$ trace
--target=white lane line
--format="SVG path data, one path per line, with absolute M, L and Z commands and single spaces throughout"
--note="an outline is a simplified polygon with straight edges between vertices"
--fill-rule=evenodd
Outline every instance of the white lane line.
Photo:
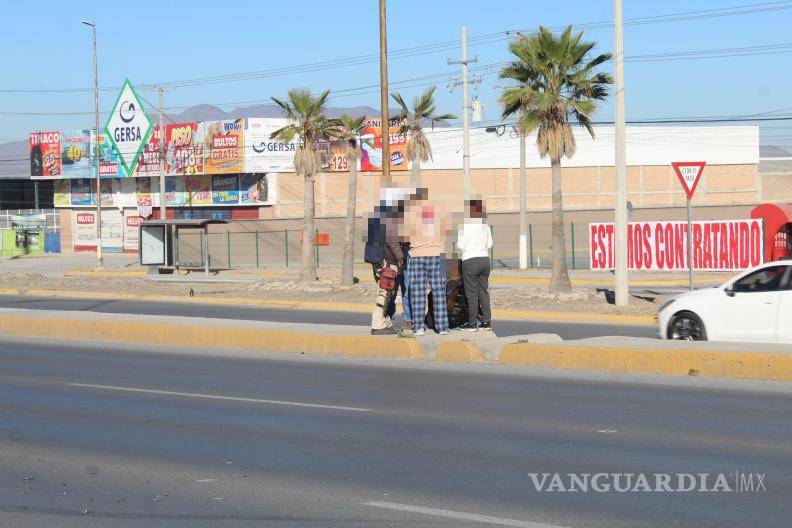
M 341 406 L 299 402 L 261 399 L 219 395 L 170 391 L 118 386 L 76 383 L 67 383 L 68 386 L 83 388 L 101 389 L 118 391 L 186 397 L 230 401 L 276 405 L 313 408 L 354 412 L 373 412 L 373 409 L 365 408 Z
M 448 518 L 471 522 L 521 528 L 567 528 L 562 526 L 542 523 L 538 523 L 484 515 L 466 513 L 462 512 L 411 505 L 388 502 L 373 501 L 362 504 L 368 506 L 393 510 Z

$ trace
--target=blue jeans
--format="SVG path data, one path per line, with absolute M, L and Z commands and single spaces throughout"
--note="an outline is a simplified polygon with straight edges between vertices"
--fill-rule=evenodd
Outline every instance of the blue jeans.
M 405 321 L 412 321 L 409 297 L 409 284 L 406 270 L 397 276 L 397 290 L 401 292 L 402 298 L 402 304 L 403 316 Z M 391 298 L 388 309 L 388 314 L 392 319 L 396 311 L 396 295 L 394 294 Z

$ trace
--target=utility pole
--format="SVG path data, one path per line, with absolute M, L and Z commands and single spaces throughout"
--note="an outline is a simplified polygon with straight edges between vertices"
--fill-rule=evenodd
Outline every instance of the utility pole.
M 167 89 L 161 86 L 142 87 L 144 91 L 154 91 L 158 92 L 159 98 L 159 181 L 160 219 L 166 219 L 166 204 L 165 191 L 166 187 L 165 182 L 166 170 L 165 166 L 166 152 L 164 116 L 164 91 L 172 92 L 175 89 Z
M 382 168 L 383 174 L 381 186 L 388 187 L 391 185 L 390 167 L 390 142 L 389 123 L 388 98 L 387 45 L 386 22 L 386 0 L 379 0 L 380 47 L 381 106 L 381 126 L 382 148 Z
M 626 159 L 624 88 L 624 66 L 622 0 L 614 0 L 615 48 L 615 81 L 616 85 L 615 100 L 615 227 L 616 244 L 615 249 L 615 305 L 625 307 L 628 303 L 628 292 L 629 284 L 628 280 L 627 257 L 628 244 L 627 237 L 628 232 L 627 205 Z
M 528 269 L 528 233 L 526 209 L 526 138 L 524 134 L 520 132 L 518 127 L 517 133 L 520 144 L 519 149 L 519 159 L 520 167 L 519 171 L 520 179 L 520 195 L 519 218 L 520 227 L 519 240 L 519 269 Z
M 470 111 L 468 91 L 468 63 L 476 63 L 479 58 L 475 57 L 469 61 L 467 57 L 467 30 L 464 25 L 461 29 L 462 40 L 461 43 L 461 51 L 462 55 L 461 60 L 457 61 L 448 58 L 448 65 L 462 64 L 462 88 L 463 132 L 463 194 L 465 200 L 469 200 L 470 196 L 469 137 L 469 115 Z M 452 81 L 452 87 L 457 83 Z
M 94 91 L 95 107 L 95 136 L 94 165 L 96 188 L 95 194 L 96 198 L 96 266 L 97 270 L 103 269 L 102 241 L 101 224 L 101 189 L 99 165 L 100 148 L 99 109 L 98 70 L 97 59 L 96 28 L 95 23 L 88 21 L 82 21 L 84 25 L 91 27 L 93 38 Z

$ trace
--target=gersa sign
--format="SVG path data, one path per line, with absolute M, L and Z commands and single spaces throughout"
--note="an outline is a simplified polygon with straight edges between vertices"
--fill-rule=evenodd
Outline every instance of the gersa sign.
M 124 83 L 106 125 L 106 131 L 110 141 L 117 153 L 119 159 L 126 170 L 126 174 L 133 174 L 137 165 L 138 160 L 146 144 L 153 129 L 151 122 L 145 112 L 142 104 L 128 79 Z

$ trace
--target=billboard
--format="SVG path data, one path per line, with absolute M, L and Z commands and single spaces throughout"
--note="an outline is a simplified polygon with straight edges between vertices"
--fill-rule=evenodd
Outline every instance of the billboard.
M 99 169 L 100 177 L 106 178 L 125 177 L 128 175 L 120 162 L 118 155 L 109 138 L 106 134 L 99 135 Z
M 364 129 L 361 134 L 361 146 L 362 150 L 361 171 L 382 171 L 382 150 L 383 140 L 381 132 L 382 119 L 366 119 Z M 391 121 L 389 129 L 390 158 L 390 171 L 408 171 L 407 146 L 407 135 L 399 132 L 399 125 L 397 121 Z
M 240 205 L 267 205 L 274 204 L 275 199 L 274 194 L 274 174 L 245 174 L 241 175 L 239 180 L 240 190 Z
M 67 207 L 71 205 L 70 199 L 71 193 L 71 188 L 70 181 L 66 179 L 56 180 L 54 182 L 53 203 L 54 207 Z
M 212 204 L 219 205 L 238 204 L 239 200 L 239 179 L 237 175 L 221 175 L 212 177 Z
M 29 134 L 29 151 L 31 176 L 42 178 L 61 177 L 62 173 L 61 152 L 61 133 L 57 131 L 50 132 L 34 132 Z
M 160 126 L 156 125 L 144 146 L 137 163 L 135 171 L 135 176 L 146 177 L 158 177 L 160 174 Z
M 700 221 L 692 223 L 693 247 L 693 267 L 698 270 L 721 271 L 741 270 L 761 264 L 763 259 L 763 238 L 762 220 L 746 220 Z M 688 269 L 687 223 L 682 221 L 653 221 L 649 222 L 632 222 L 628 224 L 628 266 L 630 270 L 682 271 Z M 613 223 L 591 223 L 589 227 L 590 270 L 611 270 L 615 268 L 614 259 L 615 236 Z
M 204 173 L 204 163 L 203 124 L 193 122 L 191 123 L 169 124 L 165 126 L 166 136 L 166 174 L 171 175 L 188 175 Z
M 246 122 L 245 135 L 245 154 L 244 171 L 250 173 L 277 172 L 294 172 L 294 156 L 299 143 L 296 137 L 291 143 L 284 143 L 270 138 L 271 134 L 289 123 L 286 119 L 248 118 Z
M 197 206 L 204 206 L 212 204 L 211 176 L 199 174 L 193 174 L 191 175 L 186 175 L 184 179 L 185 189 L 185 201 L 188 205 Z
M 204 172 L 208 174 L 235 174 L 244 172 L 244 154 L 245 150 L 244 137 L 244 119 L 213 121 L 204 122 Z
M 71 181 L 71 206 L 88 206 L 95 205 L 93 190 L 92 180 L 88 179 L 76 179 Z
M 166 206 L 181 206 L 185 205 L 185 183 L 183 178 L 166 178 L 165 183 L 165 194 Z
M 90 178 L 95 177 L 93 162 L 91 157 L 92 151 L 92 146 L 91 141 L 92 135 L 91 130 L 74 130 L 72 131 L 63 131 L 61 135 L 61 152 L 62 174 L 62 178 Z

